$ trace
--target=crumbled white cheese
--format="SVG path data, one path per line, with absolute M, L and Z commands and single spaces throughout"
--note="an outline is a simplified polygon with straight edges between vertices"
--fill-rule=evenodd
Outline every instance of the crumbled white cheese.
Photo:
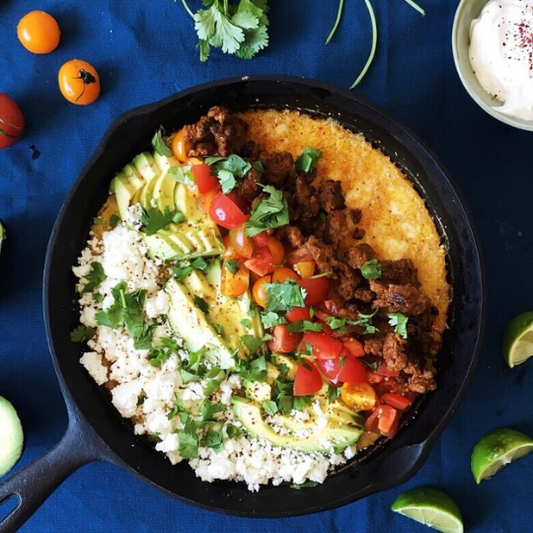
M 102 356 L 95 352 L 87 352 L 81 357 L 80 362 L 87 370 L 91 376 L 96 382 L 98 385 L 102 385 L 108 381 L 108 368 L 102 364 Z

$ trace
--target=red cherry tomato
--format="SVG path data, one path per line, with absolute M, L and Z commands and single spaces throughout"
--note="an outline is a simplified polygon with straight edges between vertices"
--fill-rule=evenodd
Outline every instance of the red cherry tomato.
M 316 359 L 316 365 L 324 375 L 330 381 L 332 385 L 337 385 L 341 383 L 351 383 L 356 384 L 365 382 L 366 378 L 366 370 L 364 364 L 356 358 L 351 356 L 348 354 L 343 354 L 335 359 Z
M 334 359 L 340 356 L 343 349 L 343 343 L 340 341 L 324 333 L 312 332 L 307 332 L 304 334 L 303 341 L 304 345 L 309 344 L 313 347 L 313 355 L 318 359 Z
M 309 307 L 294 307 L 289 311 L 287 311 L 285 316 L 290 323 L 303 320 L 311 321 L 312 319 Z
M 267 342 L 267 346 L 270 351 L 276 353 L 289 353 L 295 350 L 301 341 L 301 334 L 288 331 L 287 327 L 284 325 L 276 325 L 272 332 L 273 339 Z
M 271 276 L 265 276 L 254 282 L 252 292 L 254 300 L 258 305 L 262 307 L 266 307 L 267 296 L 266 289 L 266 285 L 271 283 Z
M 209 217 L 217 224 L 228 229 L 235 228 L 242 225 L 250 217 L 244 214 L 238 206 L 227 196 L 220 192 L 219 191 L 213 199 L 209 208 Z
M 296 372 L 293 392 L 294 396 L 305 396 L 313 394 L 317 392 L 321 389 L 323 381 L 320 373 L 314 365 L 308 361 L 299 365 Z
M 306 305 L 317 305 L 323 302 L 327 298 L 330 287 L 330 282 L 325 276 L 320 278 L 307 278 L 298 280 L 299 285 L 307 291 L 307 294 L 305 300 Z
M 251 258 L 254 252 L 254 247 L 252 239 L 247 235 L 246 235 L 244 226 L 239 226 L 239 227 L 230 229 L 228 234 L 229 238 L 229 245 L 240 257 L 245 258 Z
M 25 124 L 24 117 L 20 108 L 15 101 L 5 94 L 0 93 L 0 149 L 10 147 L 18 141 L 24 132 Z
M 219 181 L 216 176 L 211 176 L 211 171 L 209 165 L 203 163 L 199 163 L 201 164 L 192 165 L 191 170 L 199 192 L 200 194 L 204 194 L 209 191 L 215 189 L 219 188 Z
M 260 276 L 264 276 L 270 273 L 274 270 L 274 265 L 272 255 L 267 247 L 256 247 L 253 257 L 245 261 L 245 266 L 250 270 Z
M 412 400 L 401 395 L 393 393 L 385 393 L 380 397 L 380 401 L 398 410 L 402 411 L 408 407 L 412 404 Z
M 361 357 L 365 355 L 364 345 L 358 340 L 354 338 L 350 338 L 343 341 L 344 347 L 347 352 L 351 355 L 355 357 Z
M 397 377 L 400 375 L 400 371 L 398 371 L 390 370 L 385 362 L 384 362 L 377 368 L 376 373 L 379 375 L 385 377 Z
M 398 429 L 399 421 L 399 414 L 397 410 L 388 405 L 380 405 L 375 407 L 371 414 L 366 421 L 365 425 L 365 429 L 374 433 L 378 433 L 386 437 L 391 438 L 395 435 Z

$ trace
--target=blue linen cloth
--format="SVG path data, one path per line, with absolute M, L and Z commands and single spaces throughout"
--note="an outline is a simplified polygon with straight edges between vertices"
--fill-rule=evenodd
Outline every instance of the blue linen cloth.
M 66 413 L 46 343 L 42 314 L 41 288 L 44 254 L 53 222 L 69 189 L 110 123 L 124 111 L 209 80 L 248 74 L 283 74 L 315 78 L 347 89 L 365 62 L 371 43 L 370 22 L 362 0 L 347 0 L 342 25 L 330 45 L 323 45 L 336 15 L 337 1 L 297 0 L 271 2 L 270 46 L 250 62 L 214 51 L 209 62 L 200 64 L 192 22 L 179 2 L 167 0 L 121 2 L 117 0 L 15 2 L 6 0 L 0 4 L 0 90 L 18 101 L 28 122 L 25 136 L 14 148 L 0 152 L 0 216 L 7 226 L 8 240 L 0 264 L 0 393 L 17 405 L 26 433 L 26 448 L 17 469 L 39 457 L 57 443 L 66 428 Z M 522 459 L 478 487 L 470 474 L 470 452 L 483 433 L 498 427 L 515 427 L 533 436 L 531 362 L 509 371 L 504 365 L 499 347 L 503 327 L 512 316 L 533 307 L 533 226 L 531 222 L 532 134 L 507 127 L 482 112 L 465 92 L 454 69 L 451 48 L 451 28 L 457 2 L 419 0 L 427 15 L 422 17 L 401 0 L 373 1 L 380 36 L 375 62 L 356 92 L 392 112 L 431 146 L 460 185 L 473 212 L 485 251 L 490 299 L 485 342 L 475 379 L 451 424 L 444 431 L 421 470 L 409 482 L 339 509 L 296 518 L 254 520 L 220 515 L 192 507 L 158 492 L 132 475 L 104 462 L 87 465 L 68 478 L 21 530 L 27 533 L 115 532 L 290 532 L 325 531 L 333 533 L 415 532 L 427 529 L 390 511 L 390 506 L 402 490 L 428 484 L 443 489 L 460 505 L 468 532 L 528 532 L 533 530 L 532 484 L 533 456 Z M 102 80 L 102 96 L 92 106 L 76 107 L 61 98 L 56 81 L 60 65 L 73 58 L 85 59 L 97 68 Z M 34 8 L 53 13 L 62 28 L 61 46 L 53 53 L 41 56 L 28 53 L 16 39 L 17 20 Z M 192 8 L 200 8 L 200 0 L 189 0 Z

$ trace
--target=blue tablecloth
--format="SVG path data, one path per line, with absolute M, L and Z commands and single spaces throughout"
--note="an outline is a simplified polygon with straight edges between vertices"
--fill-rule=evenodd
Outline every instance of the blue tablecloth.
M 26 449 L 17 469 L 42 455 L 58 441 L 66 428 L 66 413 L 46 343 L 42 314 L 41 289 L 44 254 L 52 225 L 66 194 L 110 123 L 124 111 L 206 81 L 236 75 L 277 73 L 316 78 L 347 89 L 363 65 L 370 47 L 370 23 L 362 0 L 347 0 L 342 27 L 328 47 L 323 44 L 335 17 L 337 1 L 301 0 L 271 1 L 271 45 L 251 62 L 214 52 L 208 63 L 199 62 L 192 22 L 179 2 L 168 0 L 133 1 L 95 0 L 88 2 L 42 0 L 33 3 L 5 0 L 0 5 L 0 90 L 17 99 L 27 119 L 27 132 L 19 145 L 0 153 L 0 213 L 9 235 L 0 270 L 0 393 L 17 405 L 26 433 Z M 428 15 L 422 17 L 401 0 L 374 1 L 380 36 L 375 62 L 356 92 L 395 114 L 434 149 L 461 187 L 474 214 L 486 256 L 490 300 L 485 342 L 475 379 L 454 419 L 438 440 L 424 467 L 408 483 L 336 510 L 303 517 L 274 520 L 254 520 L 224 516 L 191 507 L 158 492 L 130 474 L 103 462 L 87 465 L 68 478 L 21 530 L 27 532 L 159 532 L 171 531 L 254 532 L 416 532 L 425 528 L 390 511 L 390 506 L 399 493 L 414 486 L 431 485 L 448 491 L 462 509 L 467 532 L 527 532 L 533 530 L 532 488 L 533 456 L 520 460 L 478 487 L 470 474 L 470 452 L 481 435 L 497 427 L 514 427 L 533 435 L 531 362 L 509 371 L 500 356 L 499 343 L 504 326 L 512 316 L 533 307 L 533 226 L 531 222 L 532 134 L 506 127 L 482 112 L 462 88 L 454 67 L 451 49 L 451 28 L 457 1 L 419 0 Z M 56 78 L 61 63 L 74 58 L 86 59 L 100 71 L 103 89 L 100 99 L 92 106 L 78 107 L 66 102 L 59 93 Z M 31 9 L 43 9 L 55 15 L 63 31 L 60 47 L 44 57 L 30 54 L 16 40 L 16 22 Z M 192 7 L 200 8 L 200 0 L 189 0 Z

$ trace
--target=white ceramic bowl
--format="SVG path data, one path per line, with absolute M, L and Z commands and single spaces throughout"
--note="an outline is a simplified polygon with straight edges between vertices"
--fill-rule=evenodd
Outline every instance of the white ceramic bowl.
M 452 46 L 454 59 L 457 71 L 462 82 L 467 91 L 476 103 L 487 113 L 498 120 L 504 123 L 523 130 L 533 131 L 533 121 L 522 120 L 504 115 L 497 110 L 502 104 L 483 89 L 476 77 L 469 60 L 470 31 L 472 21 L 479 16 L 483 8 L 488 2 L 488 0 L 461 0 L 456 12 L 452 33 Z

